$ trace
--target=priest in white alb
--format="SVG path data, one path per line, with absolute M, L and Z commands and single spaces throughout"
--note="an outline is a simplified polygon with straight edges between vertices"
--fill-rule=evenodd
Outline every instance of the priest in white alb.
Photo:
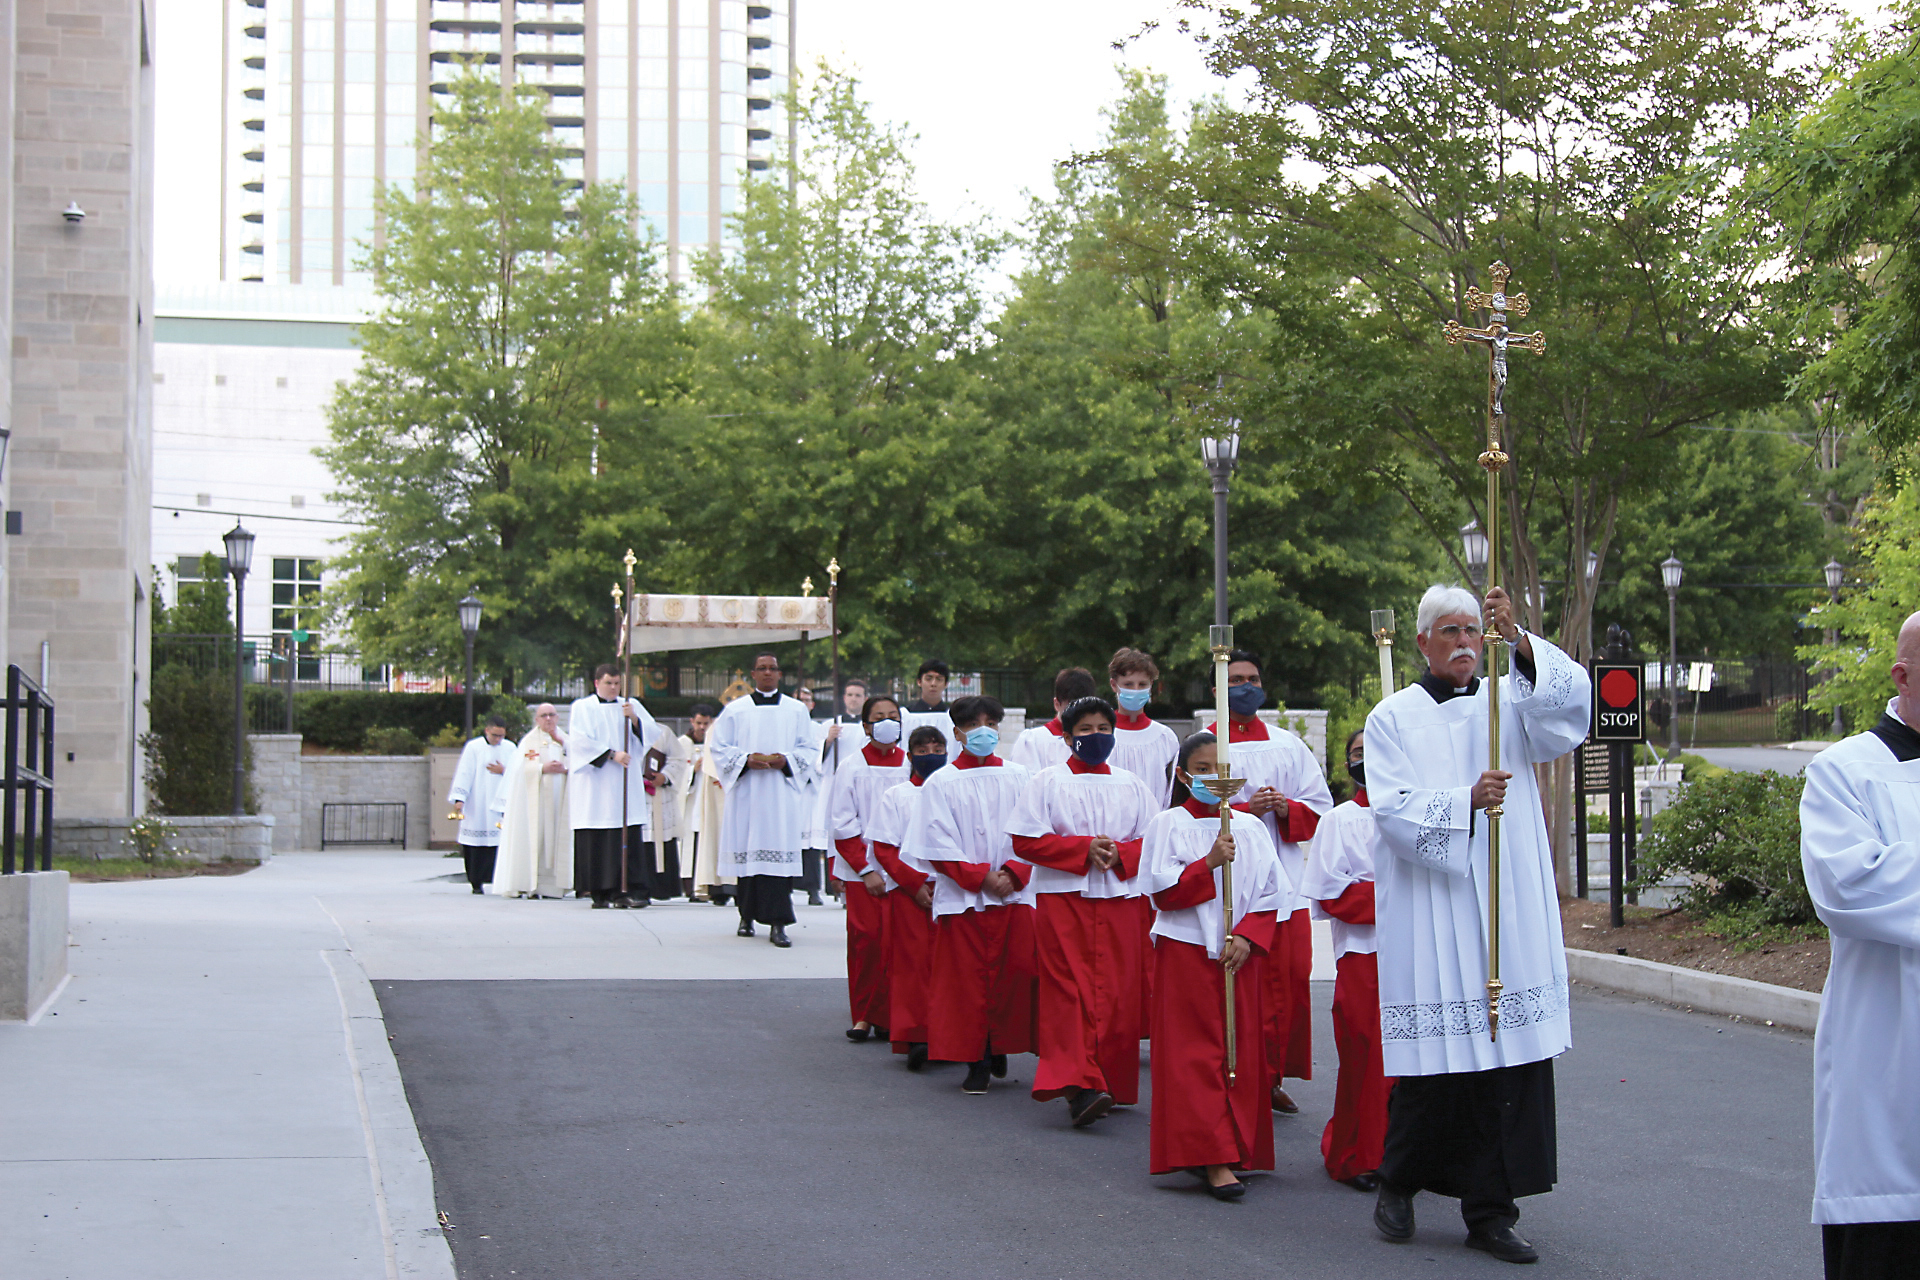
M 1462 588 L 1435 586 L 1419 602 L 1416 642 L 1430 669 L 1420 680 L 1379 703 L 1365 723 L 1367 788 L 1377 826 L 1376 930 L 1384 1072 L 1395 1077 L 1374 1223 L 1388 1240 L 1404 1243 L 1414 1235 L 1413 1197 L 1422 1189 L 1459 1199 L 1470 1245 L 1508 1262 L 1532 1262 L 1539 1255 L 1515 1230 L 1518 1197 L 1548 1192 L 1558 1176 L 1552 1059 L 1571 1046 L 1567 975 L 1552 857 L 1534 768 L 1571 751 L 1589 732 L 1590 698 L 1586 672 L 1547 640 L 1518 629 L 1507 594 L 1494 587 L 1482 602 Z M 1501 805 L 1500 998 L 1497 1041 L 1488 1035 L 1488 822 L 1485 809 Z M 1500 769 L 1489 769 L 1489 695 L 1480 676 L 1483 617 L 1512 647 L 1512 669 L 1501 682 Z
M 512 754 L 506 739 L 507 722 L 495 714 L 487 719 L 482 735 L 465 743 L 447 796 L 459 821 L 458 842 L 463 856 L 465 873 L 474 894 L 483 894 L 485 885 L 493 879 L 500 835 L 493 818 L 493 800 Z
M 1891 673 L 1896 693 L 1876 725 L 1817 754 L 1808 768 L 1800 807 L 1802 863 L 1812 902 L 1831 937 L 1830 967 L 1821 1003 L 1814 1048 L 1814 1222 L 1821 1225 L 1827 1280 L 1890 1280 L 1913 1275 L 1920 1262 L 1920 1113 L 1914 1102 L 1920 1082 L 1920 613 L 1913 613 L 1901 626 Z
M 726 790 L 718 852 L 721 868 L 737 879 L 738 935 L 754 937 L 756 922 L 768 925 L 773 946 L 791 946 L 784 927 L 796 920 L 790 895 L 801 868 L 802 837 L 811 813 L 806 788 L 818 763 L 818 741 L 809 713 L 800 702 L 779 692 L 781 667 L 775 654 L 760 654 L 751 670 L 753 690 L 727 704 L 708 735 L 709 759 Z
M 568 732 L 569 806 L 574 838 L 574 885 L 590 894 L 595 908 L 647 906 L 647 871 L 653 852 L 648 843 L 649 801 L 645 786 L 646 755 L 662 731 L 638 700 L 621 694 L 621 668 L 605 663 L 594 670 L 594 693 L 575 701 L 570 708 Z
M 515 745 L 493 802 L 494 819 L 501 835 L 492 888 L 497 895 L 519 897 L 565 898 L 572 888 L 572 845 L 567 798 L 566 749 L 555 706 L 544 702 L 535 708 L 533 728 Z

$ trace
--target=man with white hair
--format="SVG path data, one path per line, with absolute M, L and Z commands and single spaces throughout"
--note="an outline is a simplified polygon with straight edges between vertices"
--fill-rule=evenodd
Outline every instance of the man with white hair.
M 1430 669 L 1419 681 L 1382 701 L 1366 719 L 1367 789 L 1377 824 L 1376 931 L 1385 1075 L 1397 1078 L 1391 1101 L 1374 1223 L 1390 1242 L 1414 1237 L 1413 1198 L 1421 1189 L 1460 1199 L 1469 1245 L 1510 1263 L 1534 1262 L 1539 1254 L 1515 1232 L 1517 1197 L 1547 1192 L 1558 1177 L 1552 1059 L 1571 1046 L 1568 988 L 1554 870 L 1534 768 L 1567 753 L 1588 735 L 1590 684 L 1582 669 L 1548 641 L 1518 628 L 1506 592 L 1494 587 L 1482 602 L 1459 587 L 1434 586 L 1419 602 L 1416 642 Z M 1488 822 L 1482 810 L 1501 807 L 1500 979 L 1497 1040 L 1491 1037 L 1488 1001 Z M 1489 698 L 1480 677 L 1483 617 L 1513 648 L 1512 670 L 1501 680 L 1500 768 L 1489 769 Z
M 1815 909 L 1831 935 L 1831 961 L 1815 1037 L 1815 1180 L 1813 1221 L 1821 1225 L 1827 1280 L 1880 1280 L 1909 1275 L 1920 1252 L 1920 1127 L 1912 1105 L 1913 1085 L 1920 1073 L 1920 846 L 1920 613 L 1913 613 L 1901 626 L 1891 673 L 1896 691 L 1878 724 L 1819 753 L 1808 768 L 1800 808 L 1803 868 Z
M 567 798 L 568 779 L 565 738 L 558 726 L 558 711 L 550 702 L 535 707 L 533 726 L 514 748 L 493 802 L 493 820 L 500 831 L 500 851 L 492 887 L 497 895 L 530 898 L 565 898 L 572 890 L 572 845 Z

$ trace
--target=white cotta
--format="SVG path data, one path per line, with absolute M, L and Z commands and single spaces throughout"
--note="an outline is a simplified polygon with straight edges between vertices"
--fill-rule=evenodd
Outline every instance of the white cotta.
M 834 787 L 834 809 L 829 820 L 832 841 L 857 837 L 866 844 L 868 852 L 867 869 L 880 873 L 890 889 L 894 886 L 884 869 L 872 858 L 871 847 L 875 837 L 872 833 L 884 794 L 912 777 L 907 754 L 902 750 L 896 763 L 876 766 L 862 751 L 855 751 L 836 777 Z M 863 873 L 855 871 L 836 850 L 832 859 L 833 875 L 843 881 L 858 881 Z
M 931 863 L 945 861 L 984 864 L 996 870 L 1014 857 L 1005 825 L 1031 779 L 1025 768 L 1003 761 L 995 765 L 942 768 L 925 781 L 901 855 L 903 862 L 934 878 L 933 914 L 937 917 L 978 909 L 1034 904 L 1031 884 L 1002 900 L 982 891 L 969 891 L 934 870 Z
M 747 694 L 729 702 L 708 732 L 709 758 L 727 793 L 717 854 L 721 871 L 735 878 L 754 875 L 795 877 L 800 874 L 802 841 L 810 812 L 806 786 L 816 767 L 818 744 L 812 722 L 803 704 L 785 694 L 764 706 Z M 748 757 L 753 754 L 778 754 L 786 758 L 786 770 L 747 768 Z
M 1378 839 L 1376 823 L 1371 809 L 1349 800 L 1335 807 L 1320 823 L 1308 850 L 1301 893 L 1311 904 L 1313 918 L 1331 920 L 1331 940 L 1336 958 L 1351 953 L 1372 953 L 1376 951 L 1376 925 L 1350 924 L 1328 914 L 1317 904 L 1337 898 L 1355 883 L 1370 882 L 1375 878 L 1375 856 Z
M 1063 736 L 1054 732 L 1049 721 L 1026 727 L 1005 754 L 1007 761 L 1020 765 L 1036 775 L 1043 770 L 1066 762 L 1072 753 Z
M 649 838 L 653 848 L 655 874 L 665 874 L 667 841 L 684 841 L 684 808 L 676 777 L 687 774 L 690 766 L 681 738 L 668 731 L 659 734 L 653 747 L 665 758 L 658 772 L 663 776 L 649 796 Z M 687 857 L 687 852 L 679 852 L 676 857 Z
M 1173 887 L 1189 865 L 1205 859 L 1219 835 L 1219 816 L 1199 817 L 1183 805 L 1159 812 L 1147 826 L 1143 842 L 1141 879 L 1143 892 L 1155 895 Z M 1236 813 L 1229 828 L 1234 839 L 1234 925 L 1251 913 L 1272 910 L 1283 920 L 1285 906 L 1294 896 L 1294 890 L 1265 826 Z M 1151 934 L 1204 947 L 1210 959 L 1219 959 L 1226 930 L 1222 906 L 1224 868 L 1213 868 L 1214 898 L 1200 906 L 1157 911 Z
M 1901 761 L 1881 738 L 1869 733 L 1848 738 L 1813 757 L 1800 803 L 1803 868 L 1816 911 L 1831 933 L 1831 959 L 1815 1036 L 1815 1183 L 1812 1219 L 1817 1224 L 1920 1221 L 1920 1124 L 1915 1121 L 1914 1085 L 1920 1081 L 1920 759 Z M 1888 703 L 1888 714 L 1898 720 L 1897 701 Z
M 1102 773 L 1076 772 L 1064 763 L 1041 771 L 1033 777 L 1007 823 L 1009 836 L 1076 835 L 1104 835 L 1121 842 L 1139 839 L 1160 807 L 1146 784 L 1132 773 L 1114 770 Z M 1141 893 L 1138 876 L 1123 880 L 1117 869 L 1091 869 L 1083 876 L 1035 864 L 1030 884 L 1034 893 L 1077 893 L 1091 899 L 1133 897 Z
M 808 843 L 807 847 L 831 848 L 832 815 L 835 802 L 837 781 L 840 771 L 854 759 L 868 740 L 857 720 L 843 720 L 818 722 L 822 738 L 817 761 L 819 780 L 813 802 L 811 829 L 819 831 L 827 843 L 817 844 Z M 839 736 L 830 742 L 826 736 L 837 722 L 840 728 Z
M 623 698 L 603 703 L 593 694 L 571 704 L 567 732 L 571 826 L 575 829 L 617 829 L 622 825 L 624 784 L 626 825 L 648 826 L 650 808 L 644 785 L 644 753 L 663 733 L 646 709 L 635 699 Z M 592 762 L 610 751 L 626 751 L 631 764 L 624 768 L 610 758 L 597 767 Z M 630 729 L 622 707 L 629 704 L 636 710 L 638 725 Z
M 1584 670 L 1542 637 L 1530 636 L 1537 683 L 1514 671 L 1501 678 L 1501 768 L 1511 773 L 1501 825 L 1501 1002 L 1498 1040 L 1490 1040 L 1487 1012 L 1487 820 L 1471 808 L 1470 792 L 1489 762 L 1488 697 L 1484 680 L 1473 693 L 1438 703 L 1424 687 L 1415 683 L 1379 703 L 1365 722 L 1366 772 L 1380 844 L 1376 878 L 1376 934 L 1386 1075 L 1395 1077 L 1485 1070 L 1553 1058 L 1571 1046 L 1566 963 L 1551 852 L 1533 766 L 1553 761 L 1583 741 L 1590 726 L 1590 685 Z
M 1324 817 L 1334 806 L 1323 770 L 1303 740 L 1290 730 L 1267 724 L 1267 739 L 1229 743 L 1230 776 L 1243 778 L 1247 785 L 1230 798 L 1233 803 L 1244 804 L 1256 791 L 1269 786 L 1288 799 L 1297 801 Z M 1292 884 L 1298 886 L 1304 879 L 1305 844 L 1286 840 L 1280 824 L 1286 812 L 1282 810 L 1261 816 Z M 1296 902 L 1288 911 L 1298 910 L 1304 903 Z
M 1173 781 L 1172 770 L 1178 758 L 1179 738 L 1165 723 L 1149 719 L 1144 728 L 1129 729 L 1116 725 L 1114 750 L 1106 762 L 1113 770 L 1132 773 L 1146 783 L 1156 799 L 1157 807 L 1164 808 L 1170 803 Z
M 825 849 L 830 847 L 829 831 L 831 792 L 826 736 L 830 721 L 808 719 L 812 746 L 811 767 L 802 788 L 804 820 L 801 846 L 806 849 Z
M 543 886 L 560 894 L 572 888 L 572 842 L 566 795 L 569 779 L 567 772 L 545 773 L 547 763 L 565 763 L 566 751 L 561 741 L 535 726 L 518 744 L 513 744 L 511 758 L 494 799 L 494 812 L 501 838 L 491 890 L 497 894 L 533 894 Z
M 909 740 L 915 729 L 925 726 L 930 726 L 940 731 L 946 741 L 946 753 L 950 762 L 958 758 L 961 746 L 955 732 L 949 711 L 927 712 L 910 712 L 903 709 L 901 714 L 902 734 L 900 745 L 904 748 L 909 748 Z
M 875 844 L 884 843 L 900 848 L 906 840 L 907 834 L 916 818 L 918 800 L 924 789 L 923 785 L 916 785 L 910 779 L 889 787 L 882 794 L 874 816 L 865 834 L 870 848 Z
M 448 803 L 462 802 L 463 808 L 458 833 L 459 844 L 475 846 L 498 845 L 500 838 L 493 814 L 494 800 L 504 776 L 504 769 L 512 758 L 513 744 L 503 737 L 499 744 L 489 744 L 483 736 L 468 741 L 464 746 L 448 793 Z M 501 766 L 502 772 L 496 773 L 486 767 L 495 764 Z

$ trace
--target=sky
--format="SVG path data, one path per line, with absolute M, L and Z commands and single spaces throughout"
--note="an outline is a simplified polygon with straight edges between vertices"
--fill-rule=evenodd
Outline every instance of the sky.
M 1179 15 L 1174 0 L 971 0 L 962 6 L 915 0 L 799 0 L 799 62 L 804 71 L 822 57 L 859 75 L 875 116 L 915 131 L 920 194 L 936 217 L 983 214 L 1010 226 L 1026 211 L 1025 191 L 1045 192 L 1056 161 L 1098 144 L 1104 131 L 1100 111 L 1119 92 L 1118 65 L 1145 67 L 1168 75 L 1175 101 L 1188 101 L 1217 91 L 1192 38 L 1174 30 Z M 211 0 L 159 0 L 156 37 L 156 275 L 162 283 L 199 283 L 217 280 L 217 231 L 211 201 L 219 182 L 219 5 Z M 1112 47 L 1157 20 L 1161 28 L 1119 52 Z

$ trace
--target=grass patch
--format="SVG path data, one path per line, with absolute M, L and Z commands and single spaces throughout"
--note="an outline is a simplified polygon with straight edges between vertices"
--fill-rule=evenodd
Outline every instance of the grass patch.
M 233 876 L 254 869 L 259 863 L 244 861 L 203 862 L 169 859 L 152 864 L 137 858 L 102 859 L 80 858 L 54 858 L 53 869 L 67 871 L 74 882 L 100 882 L 209 876 Z

